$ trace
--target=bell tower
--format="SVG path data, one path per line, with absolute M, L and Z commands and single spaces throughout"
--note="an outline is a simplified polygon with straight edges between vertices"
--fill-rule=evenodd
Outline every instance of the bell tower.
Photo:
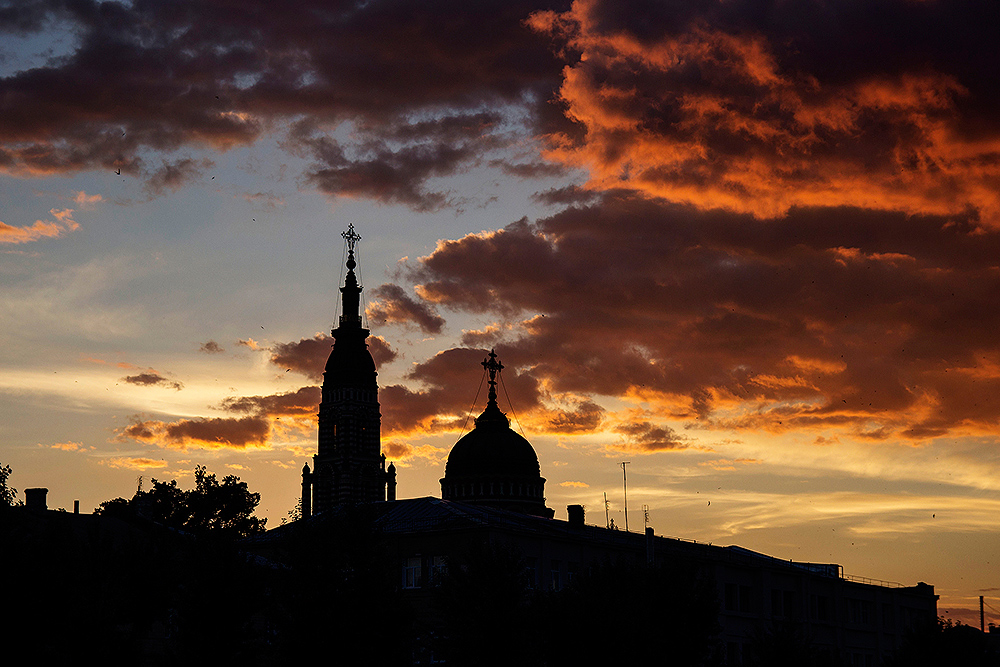
M 393 465 L 387 472 L 385 459 L 380 450 L 380 428 L 381 422 L 375 364 L 366 342 L 370 331 L 362 327 L 360 300 L 362 290 L 354 270 L 357 266 L 355 255 L 356 244 L 361 238 L 355 231 L 352 223 L 342 235 L 348 247 L 347 271 L 344 286 L 340 288 L 342 296 L 342 311 L 337 328 L 331 332 L 335 342 L 325 368 L 318 418 L 318 446 L 311 473 L 307 465 L 303 472 L 303 517 L 339 506 L 386 500 L 388 488 L 391 499 L 395 493 L 395 471 Z

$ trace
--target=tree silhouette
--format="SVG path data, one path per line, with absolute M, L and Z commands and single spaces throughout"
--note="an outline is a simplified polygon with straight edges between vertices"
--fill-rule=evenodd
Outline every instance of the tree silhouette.
M 10 465 L 0 465 L 0 507 L 10 507 L 20 504 L 17 498 L 17 490 L 8 486 L 8 479 L 12 471 Z
M 935 623 L 912 629 L 905 639 L 903 644 L 893 657 L 885 663 L 887 667 L 916 667 L 949 665 L 961 665 L 965 667 L 995 667 L 1000 664 L 1000 650 L 995 643 L 991 643 L 990 638 L 978 629 L 961 623 L 954 623 L 949 619 L 938 618 Z
M 179 488 L 176 481 L 162 482 L 153 479 L 149 491 L 139 491 L 129 500 L 119 498 L 101 503 L 94 513 L 120 517 L 140 516 L 161 524 L 202 536 L 214 536 L 232 539 L 240 539 L 263 531 L 266 520 L 254 517 L 253 513 L 260 501 L 260 494 L 250 492 L 245 482 L 233 475 L 225 476 L 220 484 L 214 473 L 208 473 L 205 466 L 195 466 L 195 489 L 188 491 Z

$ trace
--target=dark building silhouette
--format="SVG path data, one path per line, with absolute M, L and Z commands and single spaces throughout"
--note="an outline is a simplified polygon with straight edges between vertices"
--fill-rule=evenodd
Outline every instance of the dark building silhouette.
M 650 527 L 644 534 L 585 524 L 583 506 L 569 506 L 568 521 L 558 520 L 545 504 L 544 483 L 537 455 L 527 439 L 513 430 L 497 403 L 497 382 L 503 367 L 493 350 L 482 363 L 490 382 L 487 404 L 471 431 L 459 439 L 450 452 L 441 484 L 441 498 L 395 499 L 395 468 L 380 453 L 380 420 L 375 364 L 365 342 L 369 332 L 362 325 L 354 248 L 358 238 L 352 227 L 343 235 L 348 244 L 347 276 L 342 289 L 343 311 L 325 372 L 319 416 L 319 440 L 312 473 L 307 465 L 303 471 L 302 522 L 283 526 L 248 540 L 248 548 L 280 559 L 285 544 L 299 536 L 340 532 L 345 512 L 360 511 L 381 542 L 382 553 L 398 564 L 397 590 L 426 618 L 434 619 L 434 594 L 451 562 L 458 562 L 474 543 L 491 550 L 511 549 L 519 555 L 529 590 L 556 593 L 596 568 L 609 564 L 690 572 L 708 583 L 709 595 L 718 609 L 718 637 L 712 652 L 717 665 L 759 664 L 767 643 L 790 631 L 826 664 L 876 665 L 899 648 L 908 632 L 937 619 L 937 597 L 932 586 L 922 583 L 911 586 L 845 576 L 840 565 L 783 560 L 736 546 L 720 546 L 655 535 Z M 437 659 L 414 657 L 413 664 L 438 663 Z M 428 633 L 431 655 L 437 630 Z
M 493 350 L 482 363 L 489 375 L 489 390 L 487 407 L 475 421 L 475 427 L 455 444 L 448 458 L 445 475 L 441 480 L 442 499 L 456 500 L 475 505 L 483 505 L 550 518 L 555 512 L 545 506 L 544 489 L 545 479 L 541 477 L 537 455 L 528 441 L 510 428 L 510 421 L 497 405 L 497 377 L 503 367 Z
M 568 507 L 568 521 L 430 497 L 381 504 L 375 524 L 399 566 L 398 585 L 424 614 L 433 614 L 435 594 L 451 559 L 461 559 L 473 543 L 513 549 L 521 556 L 527 588 L 542 593 L 557 593 L 601 565 L 611 563 L 621 567 L 646 567 L 686 573 L 709 582 L 708 594 L 717 600 L 719 630 L 714 650 L 718 663 L 729 666 L 751 664 L 752 654 L 769 634 L 792 628 L 821 664 L 876 666 L 906 643 L 909 633 L 930 626 L 937 617 L 937 597 L 932 586 L 922 582 L 912 586 L 844 575 L 841 565 L 784 560 L 737 546 L 723 546 L 655 535 L 651 527 L 641 534 L 586 524 L 581 506 Z M 623 591 L 620 601 L 627 605 L 629 597 L 641 598 L 641 591 Z M 629 612 L 628 608 L 602 610 L 608 614 Z M 666 606 L 679 602 L 668 596 L 660 602 Z M 665 660 L 671 647 L 663 646 Z
M 386 470 L 386 458 L 381 454 L 380 431 L 381 421 L 375 363 L 365 341 L 370 332 L 362 326 L 360 299 L 362 288 L 356 277 L 355 247 L 360 238 L 352 226 L 342 234 L 348 247 L 347 274 L 342 288 L 342 310 L 338 327 L 331 332 L 335 342 L 325 368 L 318 418 L 318 447 L 312 472 L 306 465 L 303 471 L 302 496 L 302 515 L 307 518 L 312 512 L 323 512 L 337 506 L 395 499 L 395 467 L 391 463 Z

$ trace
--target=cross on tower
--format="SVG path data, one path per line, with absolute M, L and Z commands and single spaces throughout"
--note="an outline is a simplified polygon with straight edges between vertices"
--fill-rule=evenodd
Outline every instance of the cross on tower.
M 342 233 L 342 237 L 347 241 L 350 255 L 354 253 L 356 243 L 363 238 L 355 232 L 353 223 L 350 223 L 348 231 Z
M 487 358 L 481 363 L 489 374 L 489 401 L 496 403 L 497 398 L 496 387 L 496 375 L 505 367 L 498 360 L 494 350 L 491 351 Z

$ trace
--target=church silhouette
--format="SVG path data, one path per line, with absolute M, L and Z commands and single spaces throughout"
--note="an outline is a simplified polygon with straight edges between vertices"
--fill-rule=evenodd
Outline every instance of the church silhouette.
M 450 563 L 458 562 L 476 548 L 513 555 L 526 587 L 542 594 L 571 589 L 581 578 L 609 564 L 690 572 L 708 585 L 716 613 L 718 632 L 714 641 L 716 665 L 747 665 L 750 644 L 759 643 L 761 635 L 792 626 L 828 664 L 876 665 L 899 648 L 911 629 L 935 622 L 938 602 L 933 587 L 922 582 L 911 586 L 846 576 L 838 564 L 789 561 L 735 546 L 720 546 L 655 535 L 652 527 L 639 534 L 586 523 L 583 506 L 568 506 L 568 520 L 554 519 L 555 511 L 545 505 L 544 484 L 537 455 L 527 439 L 510 428 L 510 421 L 497 404 L 497 383 L 504 366 L 492 350 L 482 362 L 489 384 L 488 403 L 471 430 L 453 445 L 441 482 L 441 497 L 396 499 L 396 467 L 381 453 L 377 369 L 365 342 L 370 332 L 362 326 L 355 250 L 360 237 L 351 226 L 343 235 L 348 251 L 340 320 L 332 334 L 335 341 L 325 368 L 319 412 L 318 445 L 311 470 L 306 464 L 302 476 L 301 519 L 251 540 L 266 551 L 306 525 L 320 526 L 331 517 L 360 510 L 380 537 L 386 556 L 399 574 L 395 585 L 418 608 L 434 616 L 433 598 Z M 429 631 L 427 656 L 433 655 L 433 631 Z

